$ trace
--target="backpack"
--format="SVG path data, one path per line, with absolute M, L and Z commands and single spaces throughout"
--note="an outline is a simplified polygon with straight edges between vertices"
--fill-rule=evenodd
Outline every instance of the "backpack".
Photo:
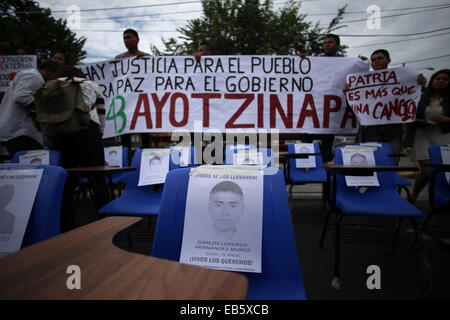
M 83 99 L 79 81 L 73 79 L 65 80 L 54 79 L 46 82 L 45 86 L 36 92 L 34 104 L 32 111 L 33 117 L 36 123 L 40 128 L 45 136 L 49 138 L 63 135 L 72 134 L 81 130 L 88 128 L 90 119 L 89 113 L 90 109 Z

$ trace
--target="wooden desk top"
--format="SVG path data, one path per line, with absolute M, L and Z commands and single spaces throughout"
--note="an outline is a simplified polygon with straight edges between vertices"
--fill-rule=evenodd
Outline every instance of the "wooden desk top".
M 293 153 L 289 154 L 289 153 L 283 156 L 288 159 L 305 159 L 310 157 L 308 156 L 315 156 L 322 155 L 319 153 Z
M 438 168 L 442 171 L 449 171 L 450 169 L 450 164 L 434 164 L 430 163 L 428 164 L 424 164 L 424 167 L 431 167 Z
M 124 251 L 113 244 L 112 239 L 119 231 L 132 226 L 136 227 L 141 218 L 131 217 L 109 217 L 23 249 L 0 259 L 0 299 L 161 299 L 179 300 L 202 299 L 246 299 L 248 281 L 245 276 L 235 273 L 209 269 Z M 81 270 L 81 289 L 68 290 L 66 283 L 71 274 L 65 273 L 69 265 L 78 265 Z
M 341 174 L 360 176 L 367 176 L 372 174 L 377 171 L 393 171 L 397 172 L 404 171 L 418 171 L 419 169 L 418 167 L 404 166 L 384 166 L 362 165 L 353 165 L 333 164 L 327 163 L 322 165 L 327 171 L 332 173 Z
M 64 169 L 71 175 L 76 175 L 97 174 L 112 174 L 116 173 L 132 171 L 136 170 L 137 169 L 133 167 L 129 167 L 107 166 L 93 166 L 91 167 L 86 167 L 68 168 Z

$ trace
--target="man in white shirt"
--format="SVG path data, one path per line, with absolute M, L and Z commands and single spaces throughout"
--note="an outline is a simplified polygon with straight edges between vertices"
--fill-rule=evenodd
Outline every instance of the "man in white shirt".
M 17 152 L 23 150 L 30 150 L 43 149 L 43 140 L 41 132 L 37 129 L 33 120 L 29 113 L 29 109 L 34 101 L 34 93 L 44 85 L 47 80 L 51 79 L 59 68 L 59 66 L 55 61 L 48 60 L 39 64 L 38 69 L 26 69 L 18 72 L 8 88 L 0 106 L 0 142 L 3 143 L 11 157 Z

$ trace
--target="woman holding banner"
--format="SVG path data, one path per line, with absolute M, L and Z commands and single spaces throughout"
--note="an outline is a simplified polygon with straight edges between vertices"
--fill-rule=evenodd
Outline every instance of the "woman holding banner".
M 416 117 L 416 130 L 414 139 L 412 160 L 419 162 L 421 168 L 416 177 L 411 197 L 411 202 L 414 203 L 422 189 L 427 185 L 430 172 L 429 167 L 423 166 L 429 164 L 429 160 L 428 147 L 435 145 L 450 144 L 450 108 L 449 104 L 450 96 L 450 89 L 449 85 L 450 77 L 450 69 L 443 69 L 432 75 L 429 84 L 421 98 Z

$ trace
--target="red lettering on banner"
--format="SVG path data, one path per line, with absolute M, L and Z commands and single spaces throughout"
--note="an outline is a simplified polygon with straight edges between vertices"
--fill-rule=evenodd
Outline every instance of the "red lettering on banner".
M 293 111 L 292 113 L 293 105 L 293 95 L 288 93 L 287 98 L 287 116 L 281 104 L 276 94 L 270 94 L 270 128 L 276 128 L 276 112 L 277 110 L 286 128 L 293 128 Z
M 169 119 L 171 124 L 175 127 L 181 127 L 185 126 L 188 122 L 189 118 L 189 101 L 187 96 L 183 93 L 173 93 L 171 97 L 170 104 L 170 110 Z M 183 116 L 182 120 L 178 122 L 175 117 L 176 101 L 176 100 L 180 98 L 182 100 L 183 104 Z
M 352 128 L 356 128 L 356 120 L 357 120 L 355 115 L 350 108 L 346 108 L 345 112 L 344 110 L 344 115 L 340 125 L 340 128 L 345 128 L 349 119 L 352 121 Z
M 369 106 L 368 104 L 364 104 L 360 103 L 361 104 L 352 104 L 351 107 L 354 113 L 361 113 L 369 115 Z
M 391 71 L 388 76 L 388 78 L 384 81 L 386 82 L 390 82 L 391 78 L 393 81 L 394 82 L 398 82 L 395 71 Z
M 250 104 L 254 99 L 255 94 L 226 94 L 224 95 L 225 99 L 245 99 L 241 106 L 226 123 L 225 126 L 226 129 L 239 128 L 254 128 L 256 124 L 234 124 L 237 119 Z
M 377 73 L 373 74 L 373 82 L 376 83 L 380 83 L 384 81 L 381 79 L 381 75 L 380 73 Z
M 160 101 L 156 93 L 153 93 L 151 94 L 153 102 L 155 106 L 156 114 L 156 128 L 162 128 L 162 110 L 166 103 L 170 95 L 171 94 L 167 92 L 167 94 L 166 92 Z
M 209 122 L 210 116 L 210 111 L 209 113 L 210 108 L 210 104 L 209 100 L 212 99 L 216 99 L 221 98 L 222 95 L 219 93 L 206 93 L 196 94 L 194 93 L 190 96 L 193 98 L 198 98 L 203 99 L 203 127 L 208 127 L 210 126 Z
M 310 94 L 306 94 L 304 100 L 303 104 L 297 124 L 297 128 L 302 128 L 306 117 L 311 117 L 313 121 L 314 128 L 320 128 L 319 121 L 316 110 L 313 96 Z M 311 110 L 307 110 L 308 105 L 312 106 L 311 107 Z
M 402 117 L 402 122 L 411 119 L 415 120 L 417 106 L 413 99 L 407 99 L 409 100 L 401 99 L 396 99 L 393 101 L 389 101 L 386 105 L 380 102 L 376 103 L 373 111 L 373 115 L 372 115 L 374 119 L 381 119 L 385 118 L 389 121 L 391 117 L 393 111 L 395 115 Z M 377 108 L 382 108 L 381 113 Z
M 364 86 L 374 84 L 390 83 L 394 83 L 398 82 L 395 71 L 391 70 L 386 70 L 388 71 L 383 71 L 355 76 L 349 76 L 349 84 L 350 88 L 352 88 L 360 86 Z
M 138 117 L 144 116 L 146 121 L 146 128 L 149 129 L 153 128 L 152 123 L 150 111 L 150 106 L 148 96 L 146 93 L 141 93 L 143 94 L 139 94 L 132 120 L 130 127 L 130 130 L 134 130 L 135 128 Z M 141 105 L 145 106 L 144 107 L 144 111 L 140 113 Z
M 359 101 L 360 99 L 360 91 L 355 91 L 351 92 L 351 91 L 347 93 L 348 99 L 350 101 Z
M 356 80 L 356 76 L 350 76 L 348 80 L 349 80 L 349 87 L 352 87 L 353 82 Z
M 258 128 L 264 128 L 264 94 L 258 94 L 257 98 L 258 104 Z
M 392 91 L 391 91 L 393 95 L 399 95 L 408 94 L 410 95 L 415 93 L 416 92 L 415 87 L 414 85 L 409 87 L 404 85 L 403 86 L 397 87 L 392 88 Z
M 339 112 L 341 108 L 342 104 L 341 98 L 339 96 L 331 95 L 325 95 L 324 97 L 324 101 L 323 122 L 323 128 L 329 128 L 329 123 L 330 113 L 333 112 Z M 335 101 L 335 107 L 333 108 L 329 107 L 331 106 L 331 101 Z
M 374 89 L 372 89 L 366 90 L 365 95 L 366 99 L 373 98 L 381 98 L 387 96 L 388 92 L 386 88 L 385 87 L 381 87 L 376 90 Z

